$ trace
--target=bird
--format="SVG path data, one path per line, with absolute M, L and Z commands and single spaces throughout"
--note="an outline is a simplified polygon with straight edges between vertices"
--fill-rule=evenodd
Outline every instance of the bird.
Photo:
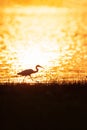
M 31 74 L 36 73 L 39 71 L 38 67 L 43 68 L 42 66 L 38 65 L 37 64 L 35 68 L 37 69 L 35 70 L 31 69 L 27 69 L 17 73 L 19 75 L 24 76 L 27 77 L 25 76 L 30 76 L 31 80 L 32 79 Z

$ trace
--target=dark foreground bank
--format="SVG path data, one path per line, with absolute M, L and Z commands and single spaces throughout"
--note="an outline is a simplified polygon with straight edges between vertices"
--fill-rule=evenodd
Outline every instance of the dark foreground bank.
M 10 83 L 0 84 L 0 129 L 3 130 L 22 130 L 20 129 L 27 130 L 52 130 L 60 130 L 64 129 L 69 130 L 87 130 L 87 83 L 86 81 L 84 82 L 65 83 L 57 84 L 59 83 L 43 84 L 39 83 L 30 85 L 25 83 L 19 84 Z

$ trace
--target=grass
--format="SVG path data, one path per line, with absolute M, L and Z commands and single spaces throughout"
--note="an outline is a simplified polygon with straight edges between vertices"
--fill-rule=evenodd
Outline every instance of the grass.
M 22 129 L 27 130 L 25 129 L 34 130 L 42 130 L 47 129 L 60 130 L 64 129 L 71 130 L 76 130 L 78 129 L 83 130 L 87 130 L 87 81 L 82 82 L 78 82 L 68 83 L 64 82 L 60 83 L 39 83 L 35 84 L 23 83 L 1 83 L 0 86 L 0 114 L 1 122 L 0 120 L 1 125 L 0 126 L 1 130 L 20 130 Z

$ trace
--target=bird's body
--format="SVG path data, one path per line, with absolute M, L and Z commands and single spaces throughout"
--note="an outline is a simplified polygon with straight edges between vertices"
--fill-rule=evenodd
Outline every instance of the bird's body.
M 24 76 L 29 76 L 34 73 L 35 73 L 37 72 L 32 69 L 27 69 L 22 71 L 16 74 Z
M 42 66 L 38 65 L 36 65 L 36 70 L 31 69 L 27 69 L 22 71 L 16 74 L 23 76 L 30 76 L 31 78 L 31 74 L 38 72 L 38 67 L 44 68 Z

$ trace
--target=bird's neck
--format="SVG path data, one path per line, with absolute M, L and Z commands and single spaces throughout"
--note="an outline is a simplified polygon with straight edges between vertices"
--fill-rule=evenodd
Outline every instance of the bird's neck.
M 36 67 L 36 71 L 34 72 L 38 72 L 38 67 Z
M 38 67 L 36 67 L 36 69 L 33 73 L 39 72 L 38 71 Z

